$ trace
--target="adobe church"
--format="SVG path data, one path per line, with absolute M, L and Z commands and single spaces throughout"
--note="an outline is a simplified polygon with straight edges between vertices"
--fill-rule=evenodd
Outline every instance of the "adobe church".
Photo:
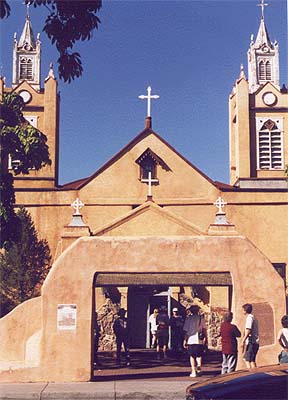
M 0 321 L 0 339 L 1 380 L 13 382 L 62 381 L 89 381 L 93 374 L 93 331 L 96 312 L 101 313 L 108 300 L 126 308 L 134 338 L 131 347 L 145 348 L 150 346 L 148 318 L 154 306 L 166 305 L 170 314 L 172 305 L 184 310 L 186 305 L 197 301 L 212 325 L 209 315 L 219 315 L 219 310 L 233 310 L 236 325 L 244 327 L 243 303 L 252 303 L 259 322 L 260 336 L 259 365 L 276 363 L 279 350 L 276 338 L 281 318 L 286 312 L 286 280 L 288 223 L 287 219 L 288 185 L 285 168 L 288 163 L 288 91 L 280 85 L 278 43 L 270 41 L 262 9 L 262 15 L 256 38 L 251 37 L 248 52 L 248 79 L 242 66 L 229 97 L 230 184 L 215 182 L 203 173 L 152 129 L 152 119 L 150 113 L 151 87 L 145 97 L 148 107 L 144 130 L 92 175 L 77 181 L 58 185 L 59 137 L 59 96 L 56 79 L 51 65 L 43 87 L 40 80 L 41 48 L 39 36 L 35 39 L 28 15 L 20 38 L 14 37 L 12 88 L 6 88 L 2 79 L 1 90 L 5 92 L 17 91 L 25 102 L 24 117 L 47 136 L 52 165 L 24 176 L 15 176 L 16 207 L 24 206 L 32 216 L 40 237 L 48 240 L 54 262 L 42 288 L 41 296 L 22 303 Z M 215 339 L 210 328 L 208 346 L 215 347 Z M 10 171 L 17 160 L 10 160 Z M 240 359 L 238 368 L 244 367 Z

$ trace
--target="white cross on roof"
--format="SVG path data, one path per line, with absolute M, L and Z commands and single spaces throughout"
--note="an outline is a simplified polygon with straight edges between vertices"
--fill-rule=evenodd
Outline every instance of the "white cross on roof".
M 139 99 L 147 99 L 147 117 L 150 117 L 151 115 L 151 99 L 157 99 L 161 96 L 155 95 L 151 95 L 151 93 L 152 89 L 150 85 L 147 89 L 147 96 L 143 95 L 138 96 Z
M 226 203 L 221 197 L 220 195 L 217 200 L 214 203 L 214 204 L 218 209 L 218 213 L 223 213 L 222 207 L 224 207 L 224 205 L 227 205 L 227 201 Z
M 75 210 L 74 214 L 72 215 L 81 215 L 80 210 L 84 205 L 80 200 L 78 197 L 71 205 Z
M 158 179 L 152 179 L 152 174 L 150 170 L 148 173 L 148 179 L 144 178 L 144 180 L 142 177 L 141 182 L 142 182 L 148 183 L 148 196 L 151 197 L 152 195 L 152 183 L 154 182 L 158 182 Z

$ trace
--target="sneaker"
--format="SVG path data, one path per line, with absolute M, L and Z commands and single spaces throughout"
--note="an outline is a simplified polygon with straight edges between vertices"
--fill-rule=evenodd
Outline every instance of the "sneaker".
M 196 371 L 192 371 L 190 375 L 190 377 L 197 377 Z

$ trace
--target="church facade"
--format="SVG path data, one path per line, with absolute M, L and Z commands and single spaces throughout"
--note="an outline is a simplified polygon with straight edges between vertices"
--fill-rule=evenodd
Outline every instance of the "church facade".
M 252 303 L 262 329 L 258 364 L 269 364 L 277 352 L 276 335 L 282 315 L 286 313 L 285 299 L 288 225 L 287 221 L 288 185 L 285 168 L 288 163 L 288 90 L 280 85 L 278 44 L 270 41 L 263 14 L 256 39 L 251 38 L 248 54 L 248 80 L 242 67 L 229 98 L 230 154 L 230 184 L 215 182 L 203 173 L 152 129 L 152 118 L 147 114 L 144 129 L 137 136 L 91 176 L 65 185 L 58 185 L 59 135 L 59 96 L 52 66 L 42 88 L 40 80 L 41 51 L 39 38 L 35 39 L 28 16 L 20 39 L 14 38 L 13 63 L 13 83 L 11 88 L 1 87 L 4 92 L 17 91 L 25 102 L 24 117 L 47 135 L 52 164 L 37 172 L 31 171 L 29 175 L 15 177 L 16 207 L 24 206 L 30 213 L 41 238 L 47 238 L 55 262 L 44 283 L 41 296 L 22 304 L 1 320 L 1 341 L 3 345 L 0 356 L 12 372 L 2 372 L 3 381 L 24 381 L 59 380 L 83 381 L 91 379 L 93 322 L 95 312 L 101 309 L 111 288 L 117 289 L 121 305 L 128 309 L 128 317 L 139 339 L 134 347 L 150 347 L 147 332 L 147 317 L 152 307 L 163 302 L 170 308 L 172 304 L 184 307 L 185 302 L 197 299 L 208 314 L 218 309 L 233 310 L 238 327 L 245 325 L 241 307 L 246 302 Z M 65 323 L 64 309 L 70 310 L 71 321 Z M 144 325 L 134 322 L 139 311 Z M 11 171 L 16 160 L 10 160 Z M 16 337 L 11 338 L 11 330 L 15 332 Z

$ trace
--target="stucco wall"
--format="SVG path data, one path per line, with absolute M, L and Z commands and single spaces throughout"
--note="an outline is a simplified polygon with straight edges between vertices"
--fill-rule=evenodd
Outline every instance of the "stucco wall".
M 127 238 L 111 237 L 84 237 L 77 240 L 56 261 L 46 279 L 42 291 L 42 326 L 41 359 L 39 368 L 20 372 L 15 371 L 11 374 L 3 373 L 1 379 L 10 381 L 21 380 L 30 381 L 33 374 L 33 381 L 49 380 L 58 381 L 89 381 L 91 372 L 91 327 L 93 280 L 96 271 L 125 272 L 206 272 L 230 271 L 233 283 L 233 294 L 232 307 L 235 323 L 240 327 L 244 327 L 244 317 L 242 313 L 242 303 L 269 303 L 273 311 L 273 320 L 269 329 L 273 330 L 274 340 L 272 344 L 259 348 L 258 365 L 271 363 L 279 349 L 275 339 L 277 331 L 280 327 L 280 320 L 285 311 L 284 283 L 266 258 L 245 237 L 219 237 L 199 236 L 197 237 L 157 237 Z M 77 328 L 73 331 L 65 331 L 57 330 L 57 304 L 77 304 Z

